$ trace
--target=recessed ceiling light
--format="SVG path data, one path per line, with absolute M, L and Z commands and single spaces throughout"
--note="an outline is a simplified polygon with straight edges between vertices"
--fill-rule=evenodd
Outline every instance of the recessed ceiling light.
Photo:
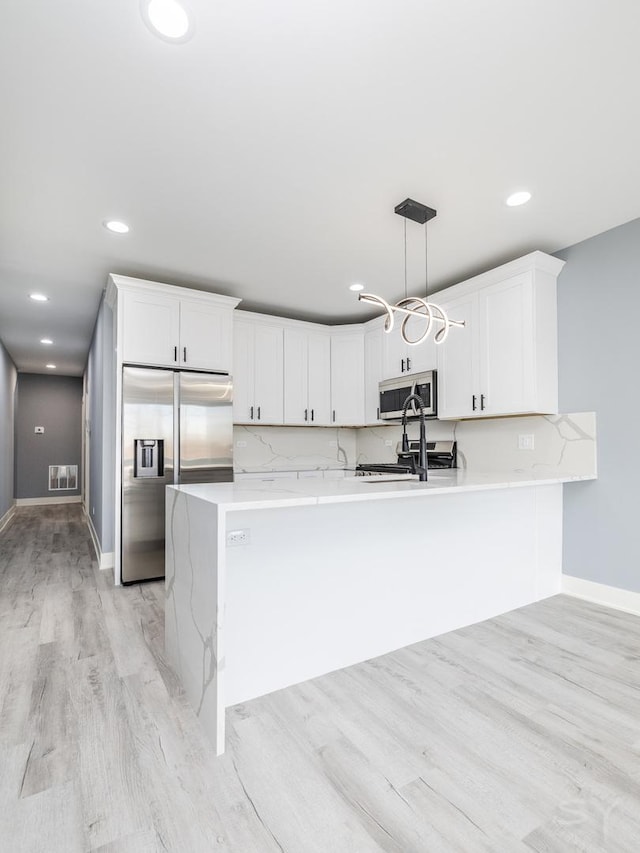
M 56 365 L 51 363 L 47 363 L 49 364 L 46 364 L 46 368 L 49 369 L 56 369 Z
M 105 228 L 113 233 L 121 234 L 125 234 L 129 232 L 129 226 L 125 223 L 120 221 L 114 220 L 107 220 L 103 222 Z
M 48 301 L 48 297 L 45 295 L 38 293 L 32 293 L 31 295 L 30 293 L 30 297 L 33 301 L 40 302 L 44 302 Z
M 351 285 L 350 284 L 349 288 L 351 291 L 358 292 L 364 290 L 364 285 L 363 285 L 359 283 L 355 283 Z
M 183 42 L 188 40 L 193 32 L 193 20 L 184 3 L 176 0 L 141 0 L 141 11 L 144 22 L 153 34 L 171 42 Z
M 524 204 L 528 202 L 532 197 L 530 192 L 526 191 L 519 191 L 510 195 L 506 200 L 507 206 L 519 206 Z
M 52 340 L 47 338 L 44 338 L 40 340 L 40 343 L 44 345 L 49 345 L 53 344 L 53 341 Z

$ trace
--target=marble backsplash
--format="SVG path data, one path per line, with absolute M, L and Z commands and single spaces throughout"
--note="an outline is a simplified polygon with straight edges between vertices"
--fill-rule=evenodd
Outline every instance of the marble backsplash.
M 234 425 L 234 467 L 237 472 L 320 469 L 355 467 L 357 455 L 357 434 L 359 430 L 347 428 L 325 427 L 263 427 Z
M 546 469 L 566 473 L 596 473 L 596 423 L 595 412 L 569 414 L 484 419 L 453 422 L 428 421 L 427 426 L 427 440 L 455 439 L 458 444 L 458 467 L 476 471 L 507 471 L 520 472 Z M 367 427 L 358 431 L 358 462 L 395 462 L 395 448 L 403 433 L 400 426 Z M 519 450 L 519 436 L 533 436 L 533 450 Z M 414 423 L 409 425 L 409 436 L 418 438 L 418 426 Z
M 476 471 L 511 471 L 516 472 L 552 470 L 561 473 L 596 473 L 596 418 L 593 412 L 571 414 L 501 418 L 452 422 L 428 421 L 427 426 L 427 440 L 458 440 L 458 467 Z M 363 428 L 274 427 L 234 426 L 234 466 L 236 471 L 260 471 L 322 469 L 353 467 L 360 462 L 396 462 L 396 446 L 402 435 L 401 427 L 395 424 Z M 519 450 L 519 436 L 533 436 L 533 450 Z M 414 422 L 409 424 L 408 431 L 411 438 L 418 436 L 418 425 Z

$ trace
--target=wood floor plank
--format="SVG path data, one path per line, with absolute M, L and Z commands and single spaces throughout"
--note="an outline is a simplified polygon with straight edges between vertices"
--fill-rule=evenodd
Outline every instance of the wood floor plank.
M 76 730 L 70 702 L 69 691 L 70 678 L 67 671 L 68 663 L 61 658 L 59 647 L 56 643 L 40 644 L 36 671 L 32 687 L 29 715 L 31 746 L 25 769 L 20 796 L 25 797 L 53 787 L 60 787 L 75 777 L 76 761 Z
M 76 788 L 72 781 L 62 786 L 50 788 L 37 794 L 20 800 L 13 804 L 11 809 L 4 808 L 0 813 L 0 850 L 22 853 L 84 853 L 88 849 L 84 832 L 79 800 Z
M 640 618 L 560 596 L 228 709 L 229 748 L 216 758 L 164 657 L 163 583 L 114 588 L 112 574 L 97 569 L 88 531 L 78 505 L 19 508 L 0 538 L 0 850 L 15 853 L 152 853 L 455 853 L 573 853 L 636 853 L 640 847 L 640 666 Z
M 126 837 L 118 838 L 117 840 L 93 849 L 93 853 L 157 853 L 157 851 L 162 850 L 162 843 L 158 836 L 154 830 L 148 830 L 135 833 Z

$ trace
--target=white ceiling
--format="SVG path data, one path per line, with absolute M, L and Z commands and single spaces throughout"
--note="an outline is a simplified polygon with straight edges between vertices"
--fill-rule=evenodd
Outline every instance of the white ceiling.
M 4 0 L 0 44 L 0 336 L 21 371 L 43 372 L 46 360 L 54 360 L 60 373 L 81 374 L 102 289 L 110 271 L 243 297 L 242 307 L 330 322 L 369 318 L 346 287 L 355 280 L 391 299 L 403 291 L 403 219 L 393 214 L 395 204 L 410 196 L 439 210 L 429 227 L 429 284 L 436 289 L 536 248 L 551 252 L 640 216 L 640 126 L 638 105 L 640 5 L 636 0 L 335 0 L 189 0 L 196 17 L 195 37 L 186 44 L 170 44 L 153 36 L 142 22 L 138 0 Z M 423 228 L 408 221 L 410 292 L 424 288 Z M 510 209 L 503 204 L 507 193 L 524 186 L 534 194 L 528 206 Z M 127 237 L 110 234 L 100 225 L 105 218 L 123 218 L 133 229 Z M 50 303 L 38 306 L 27 298 L 34 289 L 50 295 Z M 56 342 L 46 350 L 37 341 L 46 334 Z

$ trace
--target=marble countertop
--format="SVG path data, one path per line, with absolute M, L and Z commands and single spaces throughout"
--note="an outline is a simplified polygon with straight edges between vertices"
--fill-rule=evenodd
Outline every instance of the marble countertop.
M 430 472 L 428 482 L 410 480 L 378 482 L 375 478 L 351 477 L 335 480 L 309 479 L 281 479 L 270 482 L 242 481 L 233 483 L 181 485 L 167 487 L 209 502 L 226 511 L 235 511 L 346 502 L 426 497 L 460 492 L 549 485 L 597 479 L 593 474 L 574 474 L 549 470 L 534 472 L 471 472 L 461 469 Z

